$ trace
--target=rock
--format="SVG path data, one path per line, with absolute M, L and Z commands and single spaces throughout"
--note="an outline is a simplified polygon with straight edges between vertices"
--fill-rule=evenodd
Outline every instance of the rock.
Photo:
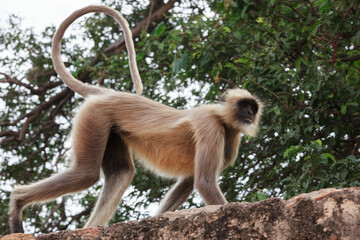
M 360 188 L 354 187 L 343 189 L 324 189 L 315 192 L 299 195 L 287 201 L 277 198 L 273 198 L 254 203 L 241 202 L 237 203 L 231 203 L 222 206 L 218 205 L 209 206 L 202 208 L 183 210 L 176 212 L 168 212 L 156 217 L 147 218 L 140 221 L 131 221 L 127 223 L 119 223 L 106 227 L 80 229 L 75 231 L 65 231 L 40 235 L 36 237 L 40 240 L 49 239 L 278 239 L 360 239 Z M 5 236 L 4 240 L 13 239 L 26 239 L 24 238 L 5 238 L 14 234 Z
M 29 234 L 18 233 L 14 233 L 14 234 L 7 235 L 1 238 L 0 239 L 3 240 L 36 240 L 36 239 L 33 235 Z

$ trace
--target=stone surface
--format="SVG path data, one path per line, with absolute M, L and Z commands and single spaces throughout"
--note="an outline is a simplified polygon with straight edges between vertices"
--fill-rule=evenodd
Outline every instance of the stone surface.
M 183 210 L 176 212 L 169 212 L 156 217 L 147 218 L 140 221 L 131 221 L 127 223 L 119 223 L 106 227 L 90 228 L 73 231 L 65 231 L 39 235 L 36 239 L 110 239 L 332 239 L 360 239 L 360 188 L 348 188 L 344 189 L 326 189 L 297 196 L 287 201 L 277 198 L 273 198 L 254 203 L 243 202 L 239 203 L 231 203 L 221 206 L 214 205 L 196 209 Z M 32 239 L 30 238 L 16 238 L 13 233 L 0 240 L 19 239 Z M 10 236 L 14 238 L 5 238 Z
M 36 239 L 33 235 L 29 234 L 25 234 L 19 233 L 17 234 L 12 234 L 5 236 L 1 238 L 0 239 L 3 240 L 36 240 Z

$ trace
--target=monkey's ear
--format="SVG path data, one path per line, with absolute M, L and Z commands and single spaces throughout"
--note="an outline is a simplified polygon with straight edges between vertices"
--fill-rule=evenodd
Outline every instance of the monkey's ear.
M 226 102 L 226 98 L 227 92 L 226 92 L 222 94 L 219 99 L 219 102 L 222 103 Z

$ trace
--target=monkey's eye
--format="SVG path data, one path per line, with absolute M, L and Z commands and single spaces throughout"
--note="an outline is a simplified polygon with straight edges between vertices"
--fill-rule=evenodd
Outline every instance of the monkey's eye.
M 238 103 L 239 107 L 243 108 L 247 107 L 248 103 L 245 101 L 241 101 Z
M 256 114 L 258 110 L 258 108 L 257 104 L 253 104 L 255 105 L 251 105 L 251 107 L 253 111 L 254 114 Z

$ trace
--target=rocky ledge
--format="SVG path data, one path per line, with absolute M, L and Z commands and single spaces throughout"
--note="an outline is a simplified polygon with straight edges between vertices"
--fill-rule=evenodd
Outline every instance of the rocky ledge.
M 138 221 L 132 221 L 125 223 L 119 223 L 106 227 L 88 228 L 71 231 L 63 231 L 55 233 L 42 234 L 35 237 L 29 234 L 13 234 L 5 236 L 0 240 L 25 240 L 36 239 L 40 240 L 55 239 L 107 239 L 225 239 L 342 239 L 360 239 L 360 187 L 340 189 L 323 189 L 319 191 L 299 195 L 286 201 L 279 198 L 273 198 L 254 203 L 241 202 L 237 203 L 230 203 L 222 206 L 214 205 L 201 208 L 165 213 L 157 217 L 151 217 Z

